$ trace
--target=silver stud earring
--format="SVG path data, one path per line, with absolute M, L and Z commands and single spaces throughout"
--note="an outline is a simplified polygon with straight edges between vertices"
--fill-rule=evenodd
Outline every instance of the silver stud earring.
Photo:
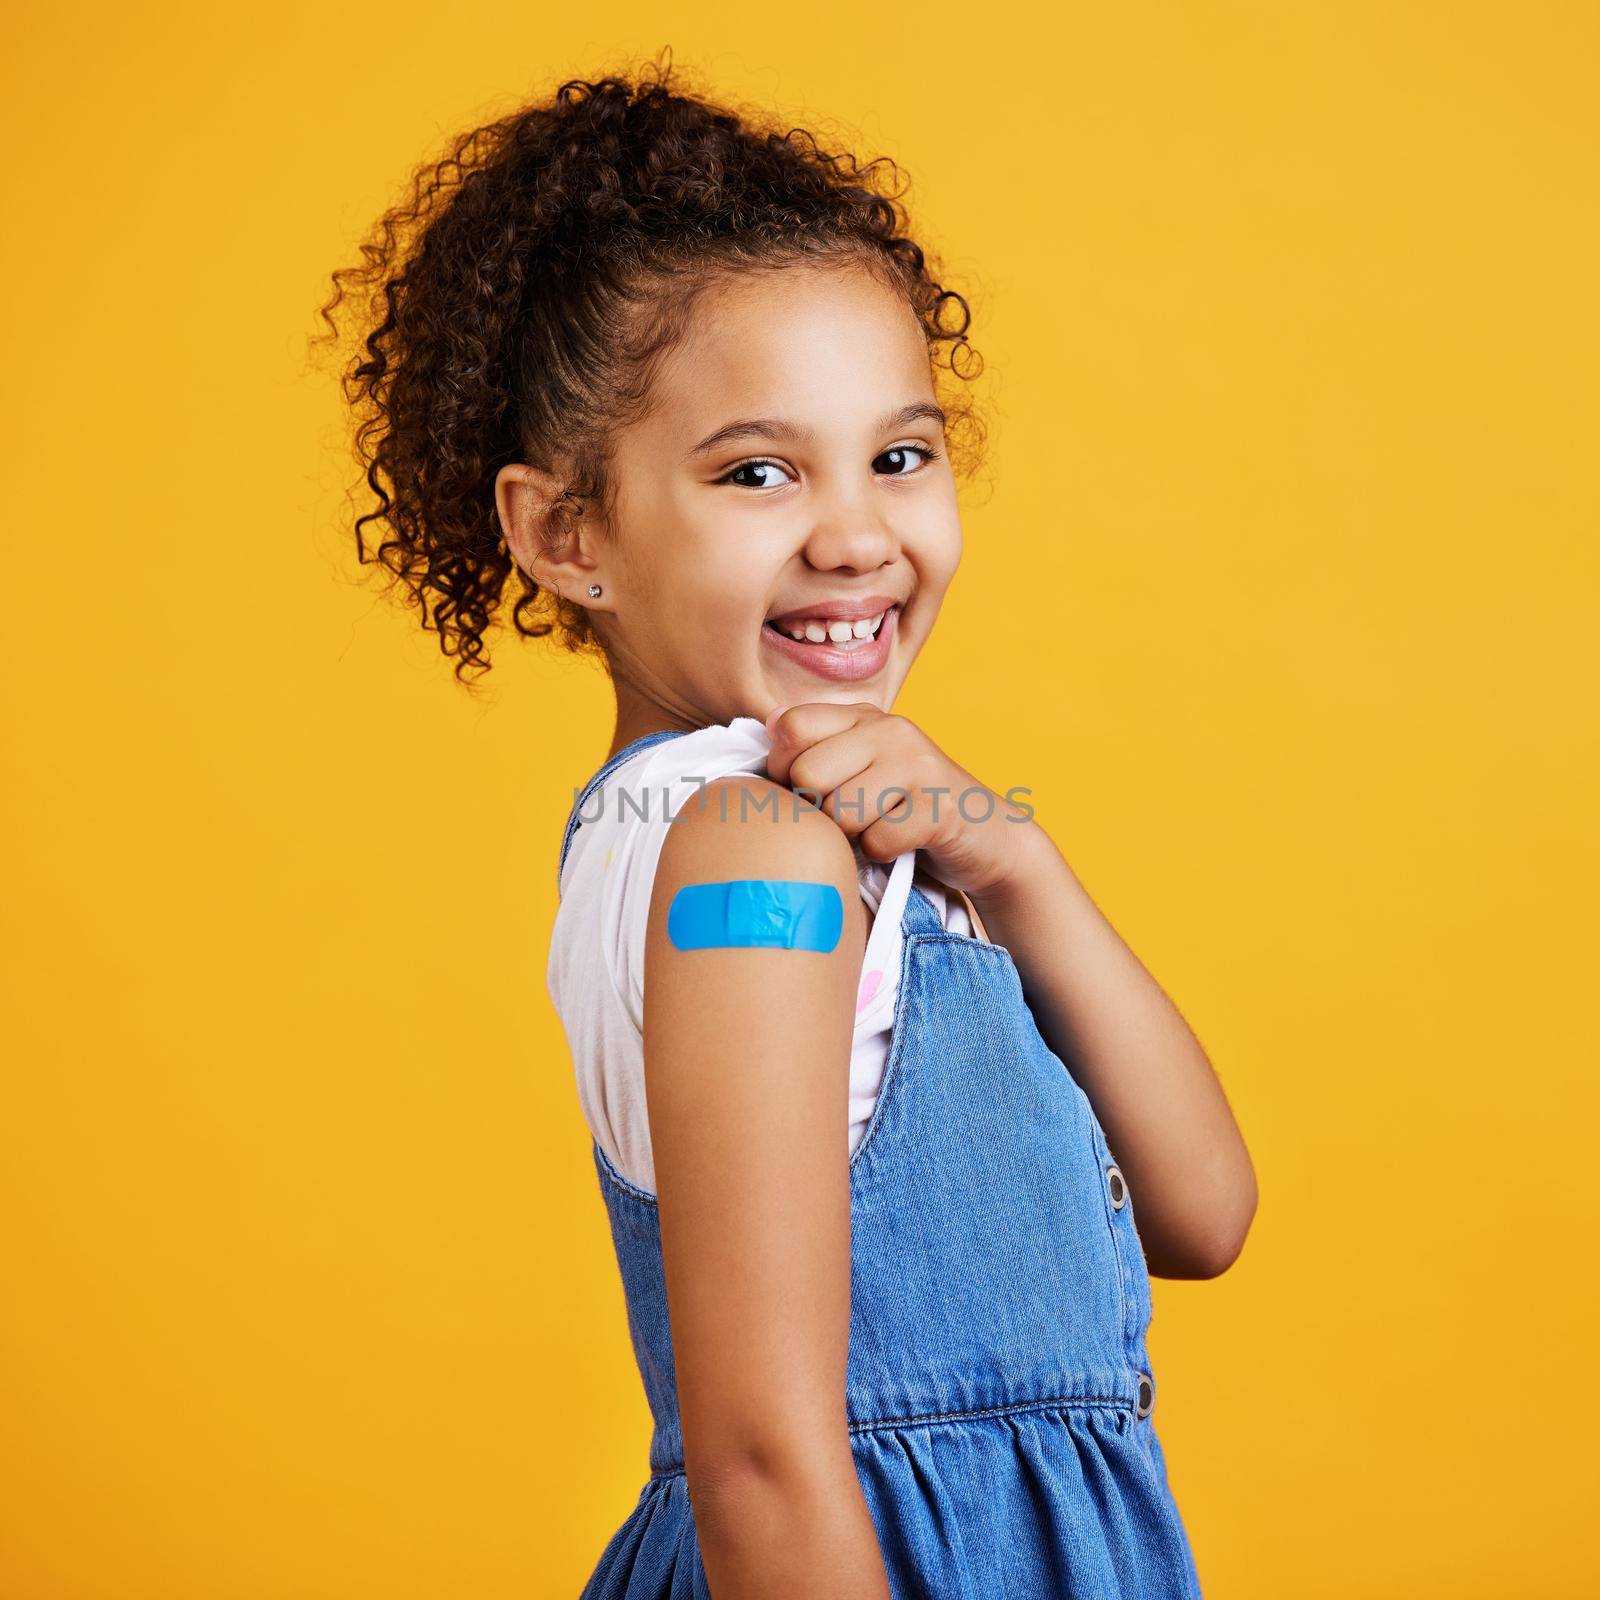
M 597 584 L 593 584 L 589 586 L 588 593 L 591 598 L 599 597 L 602 591 L 601 586 Z

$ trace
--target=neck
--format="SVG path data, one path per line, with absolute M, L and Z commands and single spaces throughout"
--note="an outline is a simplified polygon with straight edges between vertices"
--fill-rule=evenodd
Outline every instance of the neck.
M 651 733 L 671 729 L 690 733 L 705 724 L 679 711 L 648 698 L 624 680 L 614 679 L 617 702 L 615 729 L 607 759 L 615 755 L 639 738 Z

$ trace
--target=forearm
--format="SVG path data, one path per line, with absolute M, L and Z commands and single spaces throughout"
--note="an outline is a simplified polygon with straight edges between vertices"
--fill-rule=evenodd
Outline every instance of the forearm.
M 821 1465 L 768 1471 L 751 1468 L 690 1479 L 690 1496 L 703 1564 L 713 1600 L 810 1600 L 825 1595 L 831 1600 L 889 1600 L 890 1593 L 877 1537 L 848 1449 Z
M 1136 1203 L 1141 1240 L 1152 1273 L 1172 1277 L 1205 1277 L 1224 1270 L 1241 1246 L 1256 1205 L 1256 1182 L 1247 1149 L 1205 1052 L 1173 1003 L 1101 913 L 1047 833 L 1030 822 L 1025 842 L 1025 867 L 1004 888 L 973 897 L 992 940 L 1010 951 L 1042 1036 L 1069 1068 L 1096 1111 Z

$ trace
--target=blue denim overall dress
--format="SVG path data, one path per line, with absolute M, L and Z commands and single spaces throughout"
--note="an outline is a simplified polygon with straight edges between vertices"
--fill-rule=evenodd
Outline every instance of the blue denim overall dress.
M 1201 1587 L 1151 1417 L 1155 1389 L 1145 1340 L 1153 1304 L 1130 1194 L 1088 1099 L 1039 1034 L 1008 951 L 985 940 L 946 933 L 929 898 L 911 885 L 901 919 L 904 943 L 889 1055 L 874 1112 L 850 1162 L 852 1286 L 846 1398 L 852 1453 L 895 1600 L 1197 1600 Z M 686 1480 L 656 1200 L 621 1176 L 595 1141 L 592 1150 L 623 1282 L 633 1347 L 653 1416 L 648 1478 L 634 1508 L 603 1551 L 580 1600 L 710 1600 Z M 617 765 L 675 731 L 642 737 L 607 762 L 579 795 L 561 847 L 563 865 L 585 801 Z

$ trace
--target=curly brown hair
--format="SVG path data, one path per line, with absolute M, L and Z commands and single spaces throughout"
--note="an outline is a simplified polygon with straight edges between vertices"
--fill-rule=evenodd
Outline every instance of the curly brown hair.
M 571 651 L 603 654 L 587 611 L 544 589 L 515 563 L 496 514 L 495 481 L 500 467 L 518 461 L 569 474 L 568 493 L 611 510 L 613 437 L 647 407 L 651 377 L 706 287 L 729 273 L 806 261 L 859 264 L 904 294 L 926 332 L 934 381 L 946 410 L 952 466 L 965 473 L 981 458 L 985 428 L 971 398 L 940 378 L 975 379 L 983 364 L 968 340 L 969 302 L 936 280 L 932 256 L 911 239 L 895 162 L 827 151 L 813 134 L 673 88 L 670 50 L 639 72 L 565 81 L 552 97 L 456 137 L 448 154 L 413 171 L 408 197 L 382 215 L 361 246 L 361 263 L 335 272 L 320 343 L 337 342 L 352 311 L 358 343 L 341 372 L 342 392 L 356 413 L 355 453 L 375 505 L 354 520 L 358 560 L 385 569 L 467 683 L 489 670 L 486 636 L 501 618 L 511 575 L 521 585 L 508 615 L 520 635 L 555 635 Z

